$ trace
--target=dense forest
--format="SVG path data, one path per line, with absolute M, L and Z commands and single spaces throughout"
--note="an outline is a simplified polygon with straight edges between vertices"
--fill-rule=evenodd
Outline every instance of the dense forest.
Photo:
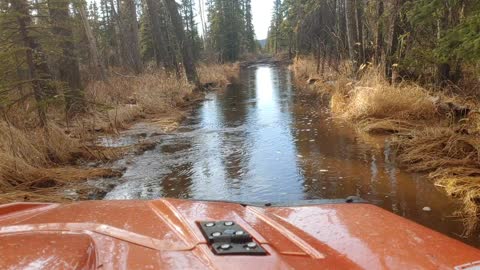
M 480 59 L 480 1 L 459 0 L 410 1 L 402 0 L 323 0 L 319 1 L 297 0 L 275 0 L 267 47 L 272 52 L 287 51 L 291 56 L 298 54 L 314 54 L 318 62 L 319 69 L 324 70 L 326 64 L 336 66 L 345 59 L 351 61 L 352 71 L 356 76 L 367 65 L 381 66 L 386 77 L 395 80 L 401 78 L 413 80 L 426 84 L 443 87 L 450 83 L 456 84 L 467 83 L 469 79 L 478 78 L 478 67 Z

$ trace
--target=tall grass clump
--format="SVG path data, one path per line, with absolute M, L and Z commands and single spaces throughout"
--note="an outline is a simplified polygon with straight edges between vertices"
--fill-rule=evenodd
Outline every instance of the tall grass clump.
M 457 198 L 463 202 L 463 207 L 456 213 L 465 220 L 467 234 L 473 232 L 476 228 L 480 215 L 480 138 L 477 134 L 468 132 L 465 128 L 457 126 L 449 127 L 430 127 L 422 129 L 417 129 L 405 134 L 395 136 L 392 140 L 393 144 L 397 149 L 397 160 L 408 170 L 414 172 L 422 172 L 429 173 L 429 178 L 433 180 L 437 186 L 443 187 L 450 196 Z
M 304 57 L 306 58 L 300 58 L 296 59 L 290 67 L 290 69 L 294 72 L 295 76 L 295 78 L 300 80 L 301 81 L 307 82 L 308 79 L 312 77 L 316 77 L 320 76 L 317 73 L 316 69 L 316 64 L 314 59 L 309 57 Z
M 343 118 L 354 121 L 358 121 L 366 119 L 382 119 L 413 120 L 430 119 L 435 117 L 437 111 L 434 99 L 427 90 L 417 85 L 409 84 L 392 85 L 383 78 L 377 71 L 369 69 L 365 66 L 360 80 L 353 80 L 346 77 L 349 69 L 346 64 L 342 65 L 341 72 L 336 74 L 331 68 L 327 74 L 318 74 L 315 60 L 311 58 L 301 58 L 295 61 L 291 68 L 295 75 L 297 82 L 303 89 L 312 85 L 321 91 L 328 92 L 331 98 L 330 106 L 335 117 Z
M 78 160 L 97 160 L 100 154 L 95 154 L 96 150 L 88 149 L 76 139 L 70 137 L 57 125 L 52 124 L 44 128 L 24 130 L 15 127 L 8 122 L 2 121 L 0 125 L 0 203 L 8 202 L 13 198 L 17 200 L 37 200 L 41 197 L 54 201 L 61 200 L 62 194 L 58 192 L 60 188 L 75 185 L 80 180 L 98 177 L 107 177 L 119 174 L 113 170 L 93 168 L 82 168 L 74 166 Z
M 239 67 L 238 63 L 232 63 L 226 64 L 221 65 L 215 64 L 199 64 L 197 69 L 199 76 L 201 84 L 208 87 L 221 88 L 226 86 L 234 79 L 238 76 L 239 71 Z
M 96 126 L 91 129 L 104 130 L 116 130 L 120 128 L 125 128 L 130 122 L 144 117 L 148 114 L 156 114 L 169 112 L 174 114 L 177 110 L 179 105 L 183 103 L 185 98 L 193 92 L 194 86 L 186 81 L 186 80 L 164 72 L 151 72 L 136 76 L 120 76 L 112 78 L 105 82 L 101 81 L 91 83 L 86 90 L 86 96 L 90 104 L 94 104 L 95 117 L 89 118 L 91 124 Z
M 426 90 L 416 85 L 403 85 L 395 87 L 382 80 L 367 78 L 364 79 L 344 93 L 338 91 L 335 93 L 343 95 L 344 100 L 341 105 L 335 104 L 337 98 L 332 100 L 332 108 L 335 108 L 335 113 L 342 117 L 352 120 L 358 120 L 370 118 L 379 119 L 414 120 L 422 120 L 435 118 L 436 112 L 436 107 L 432 98 Z

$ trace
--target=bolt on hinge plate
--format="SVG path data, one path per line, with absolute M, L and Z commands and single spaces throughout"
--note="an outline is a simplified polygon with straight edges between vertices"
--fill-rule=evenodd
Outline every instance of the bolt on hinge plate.
M 254 240 L 252 236 L 239 225 L 232 221 L 207 221 L 203 222 L 198 222 L 200 229 L 210 245 L 214 254 L 219 255 L 268 255 L 266 251 Z

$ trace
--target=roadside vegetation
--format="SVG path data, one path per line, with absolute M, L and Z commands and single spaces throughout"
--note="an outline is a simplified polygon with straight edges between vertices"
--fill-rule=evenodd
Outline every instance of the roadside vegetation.
M 465 220 L 466 234 L 475 231 L 480 215 L 480 134 L 479 103 L 480 83 L 478 70 L 480 59 L 478 43 L 480 35 L 479 1 L 358 1 L 344 1 L 328 0 L 309 2 L 287 1 L 275 1 L 275 11 L 267 46 L 272 53 L 288 55 L 293 59 L 292 68 L 298 87 L 313 95 L 329 96 L 332 116 L 356 123 L 360 131 L 375 134 L 389 134 L 388 138 L 396 148 L 395 158 L 408 171 L 426 173 L 433 183 L 453 197 L 463 202 L 464 207 L 457 214 Z

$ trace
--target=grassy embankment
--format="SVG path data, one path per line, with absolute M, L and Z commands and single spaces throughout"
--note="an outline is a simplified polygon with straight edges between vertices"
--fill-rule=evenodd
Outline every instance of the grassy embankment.
M 407 171 L 427 173 L 436 186 L 443 188 L 450 195 L 463 201 L 464 206 L 458 213 L 466 221 L 466 233 L 472 232 L 479 221 L 480 209 L 480 120 L 476 101 L 465 97 L 444 92 L 430 91 L 412 83 L 403 82 L 393 86 L 372 70 L 367 70 L 359 81 L 352 81 L 336 74 L 349 74 L 347 68 L 338 72 L 326 73 L 322 78 L 316 74 L 316 66 L 313 60 L 300 59 L 291 66 L 298 85 L 314 94 L 329 95 L 331 109 L 333 116 L 354 122 L 361 131 L 372 133 L 392 134 L 390 139 L 396 147 L 396 159 Z
M 92 82 L 87 87 L 85 93 L 88 104 L 87 112 L 77 119 L 66 122 L 60 105 L 50 104 L 48 111 L 49 124 L 47 128 L 34 128 L 36 120 L 35 110 L 31 108 L 32 100 L 21 101 L 4 113 L 3 118 L 0 122 L 0 204 L 15 201 L 66 201 L 76 199 L 85 199 L 92 190 L 91 186 L 85 185 L 85 180 L 103 177 L 121 176 L 121 172 L 106 168 L 90 168 L 84 164 L 92 161 L 104 163 L 117 159 L 129 152 L 148 147 L 147 145 L 111 148 L 95 145 L 95 139 L 101 134 L 115 134 L 120 130 L 128 128 L 130 124 L 138 120 L 150 121 L 166 132 L 173 130 L 182 118 L 182 109 L 203 97 L 203 93 L 194 90 L 194 86 L 181 79 L 158 72 L 147 72 L 138 76 L 115 76 L 104 82 Z M 238 65 L 231 65 L 201 65 L 198 69 L 201 83 L 212 88 L 223 88 L 238 74 Z M 70 189 L 75 190 L 74 197 L 68 195 Z

